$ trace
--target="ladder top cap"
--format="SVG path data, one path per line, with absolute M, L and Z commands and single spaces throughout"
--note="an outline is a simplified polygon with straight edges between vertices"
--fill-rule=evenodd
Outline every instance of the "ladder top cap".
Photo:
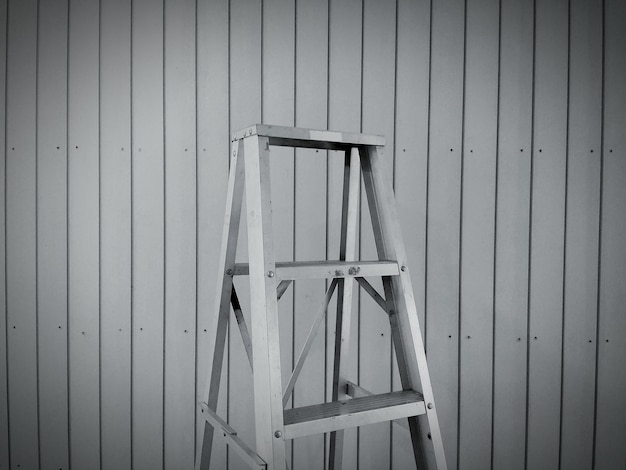
M 385 146 L 385 137 L 378 135 L 321 130 L 282 126 L 260 124 L 256 124 L 235 132 L 232 136 L 232 141 L 240 140 L 246 137 L 257 135 L 263 137 L 268 137 L 270 145 L 297 147 L 317 148 L 341 150 L 356 146 Z

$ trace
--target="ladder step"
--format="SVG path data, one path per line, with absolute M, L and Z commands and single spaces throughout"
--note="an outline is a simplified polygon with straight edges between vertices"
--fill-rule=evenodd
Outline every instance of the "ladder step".
M 295 408 L 284 412 L 284 438 L 289 439 L 375 423 L 424 414 L 426 411 L 422 395 L 418 391 L 408 390 L 368 396 L 316 405 Z
M 289 262 L 280 262 L 276 263 L 276 277 L 281 280 L 310 279 L 341 278 L 350 277 L 385 276 L 399 275 L 399 269 L 397 261 L 384 260 L 382 261 L 311 261 Z M 234 275 L 249 275 L 249 264 L 239 263 L 234 266 Z

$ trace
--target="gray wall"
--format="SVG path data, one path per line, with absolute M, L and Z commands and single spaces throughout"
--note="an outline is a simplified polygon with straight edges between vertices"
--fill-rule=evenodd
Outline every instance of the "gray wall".
M 626 74 L 626 4 L 621 0 L 316 0 L 70 0 L 1 0 L 0 5 L 0 139 L 2 143 L 0 212 L 0 384 L 0 469 L 192 469 L 196 439 L 196 402 L 204 385 L 227 169 L 230 131 L 257 122 L 386 134 L 386 154 L 394 181 L 450 468 L 475 469 L 624 469 L 626 457 Z M 337 257 L 341 162 L 333 153 L 279 149 L 272 170 L 278 254 L 282 260 Z M 387 322 L 366 295 L 360 297 L 351 370 L 362 386 L 378 392 L 398 386 Z M 346 434 L 348 469 L 412 468 L 408 438 L 404 429 L 382 423 Z M 244 439 L 251 441 L 251 380 L 242 342 L 235 328 L 230 336 L 220 409 Z M 299 283 L 281 301 L 283 365 L 293 365 L 325 286 L 321 282 Z M 331 330 L 317 338 L 292 401 L 297 405 L 323 401 L 329 392 Z M 322 468 L 326 446 L 322 436 L 293 441 L 293 469 Z M 239 458 L 219 444 L 217 468 L 242 468 Z M 373 256 L 373 242 L 364 217 L 359 249 L 364 259 Z

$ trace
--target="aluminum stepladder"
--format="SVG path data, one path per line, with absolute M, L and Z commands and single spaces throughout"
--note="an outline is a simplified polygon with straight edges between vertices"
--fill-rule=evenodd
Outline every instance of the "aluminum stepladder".
M 231 160 L 217 289 L 214 346 L 206 392 L 200 405 L 204 420 L 202 444 L 196 454 L 196 470 L 209 470 L 214 429 L 253 469 L 286 470 L 286 441 L 297 437 L 330 432 L 329 469 L 341 469 L 344 429 L 373 423 L 407 418 L 417 468 L 446 469 L 445 457 L 402 237 L 397 218 L 393 191 L 382 162 L 380 149 L 385 145 L 384 137 L 374 135 L 324 131 L 257 124 L 233 133 Z M 342 217 L 339 260 L 306 262 L 275 262 L 273 246 L 270 189 L 270 145 L 339 150 L 345 155 Z M 403 390 L 373 395 L 345 377 L 345 359 L 349 347 L 351 304 L 355 282 L 372 297 L 388 316 Z M 240 439 L 235 430 L 216 412 L 231 304 L 236 316 L 253 374 L 256 444 L 254 450 Z M 332 279 L 286 389 L 282 389 L 279 341 L 278 301 L 293 280 L 317 278 Z M 332 402 L 284 410 L 335 289 L 337 293 L 337 305 Z M 355 253 L 359 189 L 361 174 L 371 216 L 378 258 L 372 261 L 355 260 Z M 245 325 L 233 283 L 235 275 L 248 275 L 250 284 L 251 329 Z M 235 264 L 235 257 L 245 183 L 249 264 Z M 367 281 L 367 277 L 381 277 L 384 291 L 380 293 Z

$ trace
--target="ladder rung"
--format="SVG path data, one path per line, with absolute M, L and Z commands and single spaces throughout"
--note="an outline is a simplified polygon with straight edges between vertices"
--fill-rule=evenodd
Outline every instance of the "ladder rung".
M 284 433 L 285 439 L 289 439 L 375 423 L 424 414 L 426 410 L 422 396 L 419 392 L 408 390 L 368 396 L 287 410 L 284 413 Z
M 310 279 L 341 278 L 350 277 L 385 276 L 399 275 L 399 269 L 396 261 L 383 260 L 385 261 L 312 261 L 290 262 L 280 262 L 276 263 L 276 277 L 281 280 Z M 249 275 L 249 264 L 237 263 L 234 269 L 234 275 Z

